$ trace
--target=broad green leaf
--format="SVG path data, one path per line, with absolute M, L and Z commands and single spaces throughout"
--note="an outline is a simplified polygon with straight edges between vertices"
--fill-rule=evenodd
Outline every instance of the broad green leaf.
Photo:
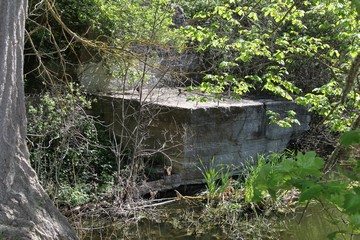
M 349 183 L 347 182 L 339 182 L 331 181 L 324 184 L 323 185 L 324 190 L 323 191 L 323 198 L 331 203 L 332 203 L 339 207 L 342 207 L 345 199 L 344 196 L 345 195 L 348 193 L 348 189 L 347 188 Z
M 350 131 L 343 133 L 341 137 L 340 138 L 340 143 L 345 146 L 348 146 L 356 144 L 360 144 L 360 129 L 358 129 L 356 130 Z
M 350 194 L 352 193 L 345 195 L 344 208 L 346 213 L 350 214 L 359 213 L 360 215 L 360 194 Z
M 308 201 L 310 200 L 319 198 L 321 195 L 323 187 L 319 185 L 313 185 L 311 186 L 304 190 L 303 189 L 299 198 L 299 202 L 303 202 Z
M 304 153 L 306 154 L 299 153 L 296 158 L 297 158 L 298 172 L 299 176 L 311 176 L 309 175 L 316 176 L 321 176 L 322 174 L 321 168 L 322 169 L 324 165 L 324 160 L 318 157 L 316 157 L 316 153 L 312 151 L 308 152 Z
M 314 185 L 316 185 L 317 180 L 316 179 L 304 178 L 293 178 L 295 179 L 291 179 L 289 182 L 291 185 L 297 188 L 301 191 L 305 190 L 309 188 Z
M 274 170 L 281 173 L 285 173 L 287 174 L 291 173 L 295 173 L 297 169 L 297 165 L 295 161 L 293 159 L 289 158 L 288 158 L 284 160 L 279 164 L 280 165 L 275 166 Z

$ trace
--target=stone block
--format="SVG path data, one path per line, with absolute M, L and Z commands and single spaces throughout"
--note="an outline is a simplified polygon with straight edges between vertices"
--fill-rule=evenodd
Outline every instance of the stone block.
M 283 151 L 290 139 L 303 131 L 307 130 L 310 119 L 306 109 L 292 102 L 281 100 L 261 99 L 257 100 L 245 99 L 240 100 L 228 99 L 224 101 L 192 102 L 187 99 L 197 93 L 190 93 L 174 89 L 157 89 L 147 90 L 142 94 L 148 97 L 140 102 L 140 96 L 133 92 L 104 96 L 100 96 L 94 111 L 101 116 L 106 123 L 111 125 L 115 133 L 120 136 L 124 131 L 124 126 L 130 134 L 139 124 L 147 131 L 143 144 L 146 148 L 154 150 L 167 146 L 163 151 L 167 158 L 166 165 L 172 165 L 174 174 L 182 180 L 184 184 L 203 181 L 200 160 L 205 167 L 209 167 L 213 160 L 215 165 L 222 164 L 229 164 L 239 166 L 245 161 L 252 158 L 256 158 L 258 154 Z M 290 128 L 282 128 L 274 124 L 270 124 L 266 113 L 267 109 L 284 115 L 289 110 L 294 110 L 301 125 L 295 125 Z M 140 104 L 142 108 L 142 116 L 144 121 L 140 123 L 136 121 L 139 116 Z M 131 134 L 124 137 L 132 138 Z

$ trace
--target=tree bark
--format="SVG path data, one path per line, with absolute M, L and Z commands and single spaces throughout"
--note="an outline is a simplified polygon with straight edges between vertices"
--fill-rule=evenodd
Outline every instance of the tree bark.
M 27 0 L 0 0 L 0 239 L 77 239 L 76 234 L 66 219 L 58 211 L 39 183 L 36 174 L 29 164 L 29 156 L 26 144 L 26 115 L 24 97 L 23 74 L 23 61 L 24 29 L 27 6 Z

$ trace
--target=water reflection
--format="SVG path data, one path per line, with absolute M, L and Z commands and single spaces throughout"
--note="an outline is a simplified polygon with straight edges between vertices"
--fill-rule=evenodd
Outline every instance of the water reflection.
M 85 234 L 81 238 L 86 240 L 95 239 L 129 239 L 150 240 L 154 239 L 159 240 L 177 239 L 181 240 L 202 239 L 210 240 L 235 239 L 239 240 L 244 239 L 260 239 L 301 240 L 318 240 L 327 239 L 327 235 L 332 232 L 340 230 L 345 230 L 346 226 L 338 211 L 332 209 L 324 210 L 320 205 L 310 205 L 303 214 L 300 208 L 297 214 L 281 218 L 278 216 L 272 217 L 260 218 L 255 221 L 252 217 L 247 219 L 245 214 L 241 218 L 228 220 L 224 221 L 225 224 L 219 224 L 218 217 L 208 219 L 204 218 L 204 206 L 180 202 L 179 202 L 153 210 L 149 215 L 141 215 L 139 212 L 139 220 L 134 224 L 127 224 L 126 221 L 113 223 L 104 228 L 94 229 L 81 232 Z M 348 234 L 344 236 L 339 236 L 335 239 L 360 239 L 360 236 L 351 236 Z M 241 215 L 230 215 L 228 217 L 238 217 Z M 337 222 L 337 225 L 330 222 Z
M 346 221 L 337 209 L 333 208 L 326 208 L 326 209 L 319 204 L 314 204 L 307 207 L 304 213 L 302 209 L 299 209 L 297 214 L 292 218 L 287 218 L 285 224 L 287 230 L 282 233 L 281 238 L 283 240 L 293 239 L 296 240 L 316 240 L 327 239 L 328 234 L 337 231 L 342 230 L 351 231 L 345 223 Z M 352 237 L 350 233 L 342 235 L 337 235 L 336 239 L 351 239 L 353 240 L 360 239 L 360 236 L 353 235 Z

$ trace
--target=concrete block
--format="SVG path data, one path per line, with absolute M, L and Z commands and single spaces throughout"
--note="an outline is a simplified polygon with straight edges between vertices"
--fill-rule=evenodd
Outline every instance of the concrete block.
M 167 157 L 167 163 L 172 165 L 174 174 L 183 181 L 183 184 L 202 181 L 200 158 L 205 166 L 210 167 L 213 158 L 215 164 L 231 164 L 240 166 L 247 159 L 256 158 L 258 154 L 283 151 L 291 138 L 308 129 L 310 117 L 305 108 L 297 105 L 293 102 L 267 99 L 261 99 L 257 100 L 245 99 L 240 100 L 228 99 L 221 101 L 196 102 L 188 101 L 188 98 L 201 93 L 190 93 L 167 88 L 144 90 L 143 96 L 148 96 L 140 102 L 140 96 L 132 91 L 124 94 L 115 94 L 104 96 L 100 96 L 97 104 L 94 108 L 94 112 L 102 117 L 105 122 L 111 125 L 117 135 L 123 134 L 125 127 L 128 139 L 132 137 L 130 133 L 138 126 L 139 110 L 142 104 L 141 121 L 141 130 L 147 133 L 142 144 L 147 148 L 154 150 L 167 146 L 163 152 Z M 301 125 L 295 125 L 290 128 L 282 128 L 274 124 L 270 124 L 266 113 L 268 109 L 285 116 L 287 110 L 294 110 Z

